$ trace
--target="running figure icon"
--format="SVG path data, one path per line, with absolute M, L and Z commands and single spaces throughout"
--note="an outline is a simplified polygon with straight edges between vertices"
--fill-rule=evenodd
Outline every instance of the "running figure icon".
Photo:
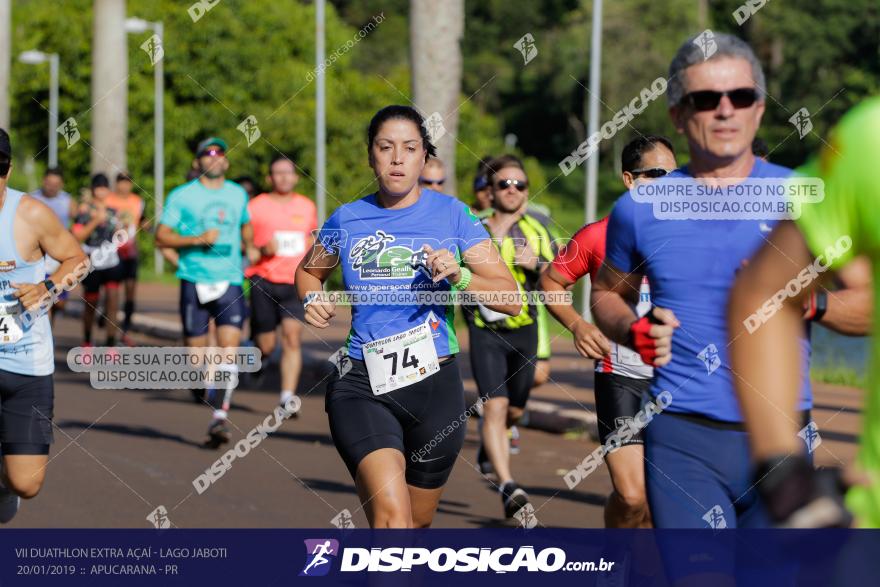
M 308 575 L 310 569 L 329 563 L 331 561 L 324 555 L 335 555 L 336 552 L 331 545 L 331 540 L 326 540 L 325 542 L 316 544 L 312 552 L 310 553 L 313 557 L 311 561 L 305 567 L 302 572 L 303 575 Z

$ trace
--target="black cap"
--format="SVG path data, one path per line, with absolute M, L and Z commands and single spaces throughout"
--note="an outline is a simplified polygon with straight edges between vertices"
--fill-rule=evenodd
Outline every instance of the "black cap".
M 12 154 L 11 149 L 11 144 L 9 135 L 6 130 L 0 128 L 0 155 L 4 155 L 8 158 L 11 158 Z

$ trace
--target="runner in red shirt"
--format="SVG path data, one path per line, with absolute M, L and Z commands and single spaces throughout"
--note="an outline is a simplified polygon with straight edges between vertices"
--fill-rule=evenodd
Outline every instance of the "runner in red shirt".
M 254 245 L 259 248 L 261 255 L 259 262 L 247 268 L 244 274 L 250 279 L 251 323 L 252 335 L 263 356 L 263 372 L 276 344 L 276 329 L 280 325 L 282 330 L 281 385 L 280 403 L 283 407 L 292 398 L 298 382 L 302 364 L 300 348 L 304 310 L 294 285 L 294 278 L 297 266 L 313 244 L 313 231 L 318 228 L 317 209 L 309 198 L 293 191 L 298 180 L 294 162 L 282 155 L 276 155 L 270 163 L 268 179 L 274 191 L 259 195 L 247 204 L 254 232 Z
M 595 396 L 600 442 L 610 449 L 605 455 L 614 489 L 606 504 L 605 513 L 605 527 L 651 527 L 651 516 L 648 508 L 645 488 L 643 436 L 640 432 L 629 438 L 614 433 L 627 427 L 627 420 L 632 419 L 641 408 L 642 397 L 649 387 L 653 374 L 652 368 L 644 364 L 638 354 L 625 346 L 611 342 L 593 325 L 585 321 L 571 305 L 547 304 L 547 308 L 555 318 L 573 333 L 576 348 L 581 355 L 596 360 Z M 550 292 L 567 290 L 587 273 L 594 281 L 605 256 L 608 217 L 580 228 L 565 248 L 560 251 L 550 268 L 542 276 L 541 289 Z M 658 136 L 642 136 L 628 143 L 622 153 L 623 182 L 629 190 L 635 181 L 661 177 L 676 167 L 674 152 L 668 139 Z M 632 301 L 640 317 L 651 308 L 649 284 L 643 279 L 639 293 L 634 291 Z M 608 443 L 609 437 L 621 438 Z

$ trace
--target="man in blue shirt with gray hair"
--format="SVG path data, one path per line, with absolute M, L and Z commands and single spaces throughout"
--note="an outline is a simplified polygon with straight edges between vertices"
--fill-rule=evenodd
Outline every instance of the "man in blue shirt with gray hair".
M 769 521 L 752 483 L 748 439 L 732 383 L 737 375 L 730 367 L 727 348 L 726 308 L 736 273 L 763 243 L 782 214 L 761 206 L 763 200 L 745 187 L 782 185 L 791 170 L 755 158 L 751 146 L 765 109 L 765 81 L 761 66 L 748 44 L 734 36 L 707 31 L 683 43 L 670 65 L 668 85 L 669 113 L 677 131 L 687 138 L 691 158 L 688 164 L 649 186 L 672 195 L 669 208 L 688 212 L 669 217 L 635 188 L 618 199 L 609 221 L 606 259 L 591 293 L 596 323 L 607 336 L 638 351 L 645 362 L 657 367 L 650 394 L 654 398 L 668 390 L 672 401 L 645 429 L 646 486 L 655 527 L 722 528 L 768 526 Z M 832 328 L 844 330 L 850 313 L 861 307 L 850 291 L 841 291 L 828 301 L 824 315 L 805 312 Z M 639 319 L 627 301 L 638 292 L 643 275 L 650 280 L 655 307 L 649 315 Z M 801 382 L 798 429 L 808 422 L 812 399 L 808 377 Z M 802 362 L 809 362 L 809 331 L 807 326 L 800 341 Z

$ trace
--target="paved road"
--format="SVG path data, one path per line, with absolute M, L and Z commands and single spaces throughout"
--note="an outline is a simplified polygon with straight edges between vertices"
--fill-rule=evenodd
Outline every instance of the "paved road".
M 305 377 L 299 391 L 303 399 L 300 419 L 288 422 L 245 457 L 235 460 L 230 471 L 200 495 L 191 482 L 222 454 L 199 447 L 210 415 L 209 407 L 193 403 L 188 391 L 97 390 L 91 387 L 86 376 L 66 369 L 66 351 L 81 341 L 79 322 L 62 316 L 56 324 L 56 439 L 43 492 L 34 500 L 25 503 L 11 527 L 149 527 L 146 517 L 158 506 L 164 506 L 176 527 L 328 527 L 339 512 L 348 509 L 357 528 L 367 525 L 351 481 L 330 440 L 323 405 L 323 385 L 312 376 Z M 513 457 L 514 474 L 533 497 L 537 519 L 541 525 L 564 527 L 601 527 L 603 500 L 611 487 L 606 469 L 600 469 L 570 492 L 561 478 L 598 445 L 587 436 L 574 437 L 526 429 L 522 434 L 522 454 Z M 502 512 L 497 490 L 473 469 L 477 439 L 475 422 L 470 421 L 464 450 L 448 484 L 434 527 L 478 527 L 502 525 Z M 821 386 L 814 416 L 824 440 L 816 454 L 819 464 L 839 464 L 852 460 L 859 417 L 860 393 L 853 389 Z M 554 381 L 542 387 L 537 395 L 544 400 L 593 410 L 591 364 L 576 357 L 567 340 L 555 340 Z M 236 394 L 230 418 L 234 428 L 233 441 L 240 439 L 275 409 L 277 382 L 270 376 L 262 389 L 241 388 Z M 305 342 L 310 351 L 329 354 L 342 344 L 343 327 L 319 334 L 309 330 Z M 144 293 L 144 307 L 157 315 L 169 311 L 166 298 L 173 297 L 166 286 L 154 297 L 148 287 Z M 474 388 L 464 351 L 459 361 L 468 389 Z M 170 344 L 137 335 L 139 344 Z

